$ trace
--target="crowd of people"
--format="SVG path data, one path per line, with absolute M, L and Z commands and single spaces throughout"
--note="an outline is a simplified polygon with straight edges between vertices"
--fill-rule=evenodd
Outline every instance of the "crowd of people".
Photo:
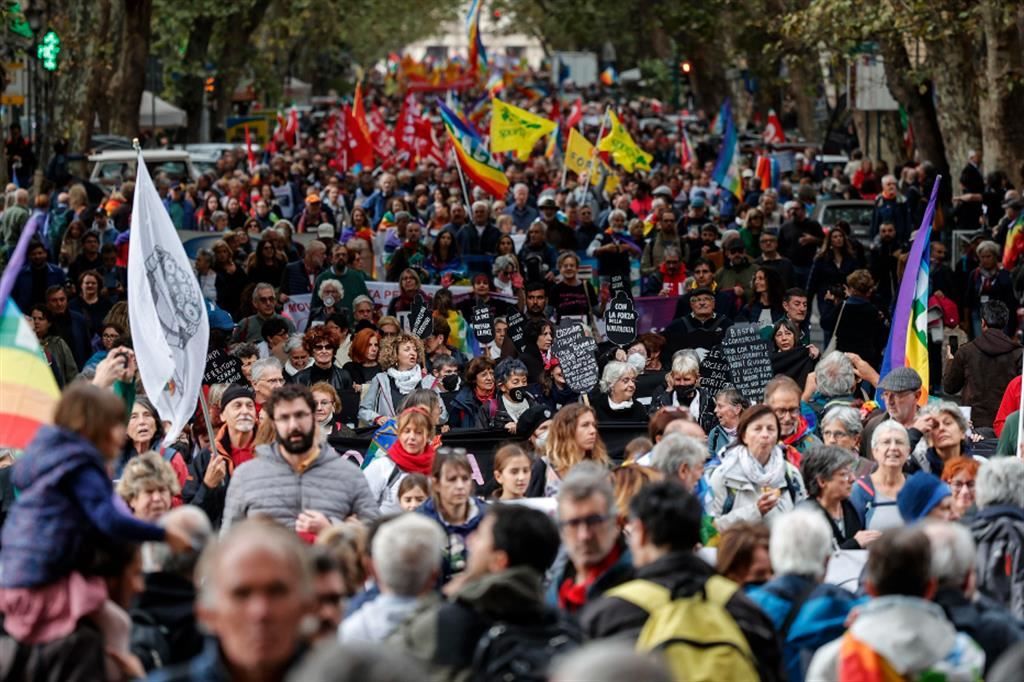
M 1015 679 L 1024 656 L 1024 467 L 1017 440 L 1021 394 L 1021 266 L 1012 257 L 1024 202 L 1000 171 L 984 176 L 976 153 L 938 210 L 947 227 L 930 232 L 930 376 L 902 366 L 882 371 L 897 293 L 937 170 L 928 161 L 889 166 L 855 153 L 847 166 L 827 166 L 810 146 L 775 187 L 765 187 L 744 158 L 742 198 L 712 182 L 716 138 L 692 121 L 693 156 L 683 164 L 676 130 L 639 123 L 660 115 L 642 100 L 622 108 L 621 120 L 653 158 L 652 171 L 620 172 L 615 189 L 562 170 L 539 144 L 529 160 L 503 159 L 509 195 L 465 194 L 458 168 L 388 161 L 375 172 L 338 170 L 328 131 L 304 119 L 300 143 L 249 167 L 244 149 L 229 151 L 198 181 L 153 175 L 175 228 L 211 233 L 193 262 L 210 321 L 209 361 L 231 379 L 202 386 L 206 404 L 169 446 L 164 443 L 169 421 L 143 393 L 128 315 L 127 259 L 134 185 L 130 178 L 99 200 L 73 177 L 47 178 L 32 191 L 10 186 L 0 218 L 0 247 L 9 252 L 25 229 L 35 233 L 12 290 L 63 392 L 52 419 L 23 452 L 6 452 L 1 470 L 0 678 L 65 680 L 355 680 L 462 679 L 644 680 Z M 755 397 L 732 386 L 710 390 L 705 361 L 734 325 L 752 325 L 769 349 L 773 377 Z M 622 289 L 629 297 L 670 299 L 672 321 L 619 346 L 604 338 L 604 311 Z M 597 340 L 598 384 L 582 391 L 555 352 L 555 331 L 571 319 Z M 816 202 L 860 196 L 876 202 L 865 242 L 843 220 L 824 226 L 809 217 Z M 410 318 L 424 304 L 432 316 L 426 333 L 413 333 Z M 286 315 L 289 300 L 310 296 L 308 318 Z M 953 225 L 965 231 L 956 262 L 947 262 Z M 474 318 L 487 307 L 492 335 L 474 332 Z M 523 104 L 550 115 L 550 100 Z M 458 446 L 475 433 L 481 452 Z

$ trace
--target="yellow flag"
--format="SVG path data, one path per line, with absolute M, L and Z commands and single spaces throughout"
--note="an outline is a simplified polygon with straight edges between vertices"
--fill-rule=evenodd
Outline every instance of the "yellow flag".
M 526 159 L 539 139 L 555 130 L 556 126 L 555 122 L 549 120 L 495 98 L 492 103 L 490 134 L 492 152 L 514 151 L 519 159 Z
M 573 127 L 569 134 L 564 162 L 567 169 L 574 172 L 578 177 L 587 172 L 590 167 L 591 159 L 596 153 L 592 144 Z M 590 178 L 590 185 L 598 185 L 603 173 L 608 176 L 605 185 L 605 190 L 610 193 L 614 191 L 619 184 L 619 179 L 608 165 L 602 159 L 596 158 Z
M 633 140 L 614 112 L 609 109 L 609 114 L 611 122 L 611 128 L 607 135 L 599 141 L 598 150 L 610 152 L 614 161 L 631 173 L 637 167 L 649 171 L 651 167 L 652 156 L 641 149 Z

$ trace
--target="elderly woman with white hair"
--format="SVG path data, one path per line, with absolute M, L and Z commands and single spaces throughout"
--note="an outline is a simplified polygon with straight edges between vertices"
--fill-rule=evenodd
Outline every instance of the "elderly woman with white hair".
M 853 407 L 843 406 L 834 406 L 827 411 L 820 421 L 819 428 L 824 444 L 841 448 L 855 455 L 859 453 L 861 436 L 863 427 L 859 410 Z
M 845 631 L 845 621 L 858 600 L 853 593 L 838 586 L 824 583 L 827 565 L 832 555 L 830 527 L 820 514 L 811 509 L 799 508 L 779 517 L 773 526 L 769 543 L 769 555 L 775 577 L 764 585 L 749 591 L 748 595 L 772 621 L 777 631 L 783 633 L 783 661 L 789 679 L 794 682 L 803 682 L 813 653 L 821 646 L 842 636 Z
M 907 480 L 903 470 L 910 455 L 910 439 L 906 427 L 893 420 L 885 420 L 877 426 L 871 435 L 871 452 L 876 465 L 873 472 L 856 480 L 850 496 L 850 500 L 861 519 L 862 527 L 872 530 L 884 530 L 905 525 L 897 507 L 897 496 Z
M 714 409 L 705 403 L 714 397 L 706 395 L 699 390 L 700 374 L 700 365 L 698 355 L 690 350 L 681 350 L 673 354 L 671 364 L 666 383 L 669 387 L 665 392 L 655 396 L 651 405 L 652 412 L 664 407 L 680 407 L 687 408 L 694 419 L 698 420 L 703 412 L 710 412 Z M 713 420 L 708 424 L 700 424 L 708 431 L 716 424 Z
M 1015 295 L 1011 273 L 1000 265 L 1000 246 L 991 240 L 981 241 L 975 249 L 979 264 L 968 276 L 964 304 L 968 313 L 971 325 L 972 339 L 982 335 L 982 307 L 986 301 L 1000 301 L 1007 305 L 1007 310 L 1014 311 L 1018 306 L 1018 301 Z M 1015 323 L 1017 318 L 1011 315 L 1011 320 Z
M 979 511 L 971 524 L 971 533 L 977 545 L 977 588 L 980 593 L 1008 608 L 1018 620 L 1024 617 L 1024 568 L 1021 563 L 1024 552 L 1024 466 L 1024 461 L 1016 457 L 1000 457 L 988 461 L 979 469 L 976 480 L 976 500 Z
M 345 293 L 344 285 L 337 279 L 329 278 L 319 282 L 317 292 L 321 305 L 311 309 L 307 324 L 307 328 L 326 321 L 333 314 L 347 312 L 342 303 Z
M 957 404 L 949 401 L 926 404 L 919 412 L 919 417 L 925 417 L 930 419 L 932 427 L 928 434 L 918 442 L 912 453 L 908 474 L 921 470 L 941 477 L 946 462 L 956 457 L 970 456 L 969 424 Z
M 311 355 L 304 345 L 304 335 L 299 332 L 290 336 L 284 345 L 283 350 L 288 359 L 284 367 L 285 379 L 289 380 L 301 371 L 307 368 L 313 364 L 313 360 Z
M 616 422 L 646 422 L 648 418 L 647 411 L 643 405 L 634 399 L 637 373 L 632 366 L 625 362 L 611 361 L 605 367 L 599 383 L 599 393 L 591 395 L 591 404 L 596 414 L 599 423 Z
M 854 466 L 858 458 L 854 453 L 841 447 L 824 445 L 815 447 L 804 458 L 801 465 L 801 471 L 808 493 L 808 500 L 802 504 L 821 513 L 829 523 L 832 533 L 832 545 L 838 549 L 865 549 L 880 535 L 879 531 L 864 529 L 862 520 L 850 500 L 854 478 Z

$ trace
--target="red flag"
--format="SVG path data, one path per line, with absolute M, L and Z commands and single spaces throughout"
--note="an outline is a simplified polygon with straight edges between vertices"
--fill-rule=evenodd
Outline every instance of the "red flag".
M 332 114 L 333 120 L 334 142 L 335 158 L 328 164 L 335 170 L 341 172 L 347 171 L 348 145 L 345 133 L 346 129 L 346 112 L 343 110 L 338 110 Z
M 436 138 L 433 124 L 428 116 L 424 115 L 415 121 L 416 141 L 416 159 L 420 162 L 432 162 L 438 165 L 444 165 L 444 153 L 438 143 Z
M 395 144 L 393 134 L 388 130 L 385 118 L 383 114 L 378 107 L 374 104 L 367 119 L 367 125 L 376 154 L 382 158 L 388 158 L 392 156 L 395 150 Z
M 576 127 L 583 118 L 583 108 L 582 99 L 577 99 L 572 106 L 566 123 L 567 127 L 572 128 Z
M 293 147 L 298 147 L 300 140 L 299 135 L 300 135 L 297 109 L 293 106 L 289 112 L 288 117 L 287 124 L 285 128 L 285 140 L 287 144 Z
M 244 128 L 248 162 L 248 167 L 250 175 L 254 172 L 256 165 L 254 154 L 252 147 L 250 129 L 247 124 Z
M 768 115 L 768 121 L 763 133 L 763 140 L 767 143 L 780 143 L 785 142 L 785 138 L 781 122 L 774 110 L 770 109 Z
M 366 169 L 373 167 L 374 154 L 373 147 L 365 130 L 365 120 L 362 127 L 355 115 L 354 108 L 346 106 L 345 113 L 346 143 L 346 167 L 350 168 L 359 163 Z
M 395 144 L 396 151 L 400 159 L 410 166 L 416 165 L 417 139 L 416 116 L 418 112 L 415 97 L 411 92 L 404 98 L 396 125 L 395 134 L 396 139 Z

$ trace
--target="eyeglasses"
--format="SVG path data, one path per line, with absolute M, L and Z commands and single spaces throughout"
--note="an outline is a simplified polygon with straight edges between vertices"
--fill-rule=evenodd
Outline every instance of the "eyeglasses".
M 319 400 L 315 403 L 317 407 L 329 407 L 327 408 L 333 407 L 333 401 L 328 399 L 323 400 Z
M 827 430 L 822 432 L 822 436 L 825 438 L 843 438 L 851 436 L 848 432 L 839 430 Z
M 609 515 L 592 514 L 585 517 L 570 519 L 559 520 L 558 525 L 563 529 L 568 528 L 573 530 L 577 530 L 581 527 L 594 528 L 599 526 L 609 521 L 610 517 Z
M 791 408 L 776 408 L 772 410 L 776 415 L 780 417 L 788 415 L 800 415 L 800 407 L 793 407 Z
M 950 481 L 949 485 L 953 492 L 956 493 L 960 492 L 965 486 L 969 491 L 973 491 L 975 488 L 975 481 Z
M 296 413 L 294 414 L 283 414 L 275 416 L 273 419 L 276 423 L 280 423 L 282 424 L 287 423 L 293 420 L 301 422 L 311 418 L 313 416 L 312 412 L 306 411 Z
M 333 346 L 329 344 L 318 344 L 313 347 L 313 351 L 330 350 L 334 350 Z

